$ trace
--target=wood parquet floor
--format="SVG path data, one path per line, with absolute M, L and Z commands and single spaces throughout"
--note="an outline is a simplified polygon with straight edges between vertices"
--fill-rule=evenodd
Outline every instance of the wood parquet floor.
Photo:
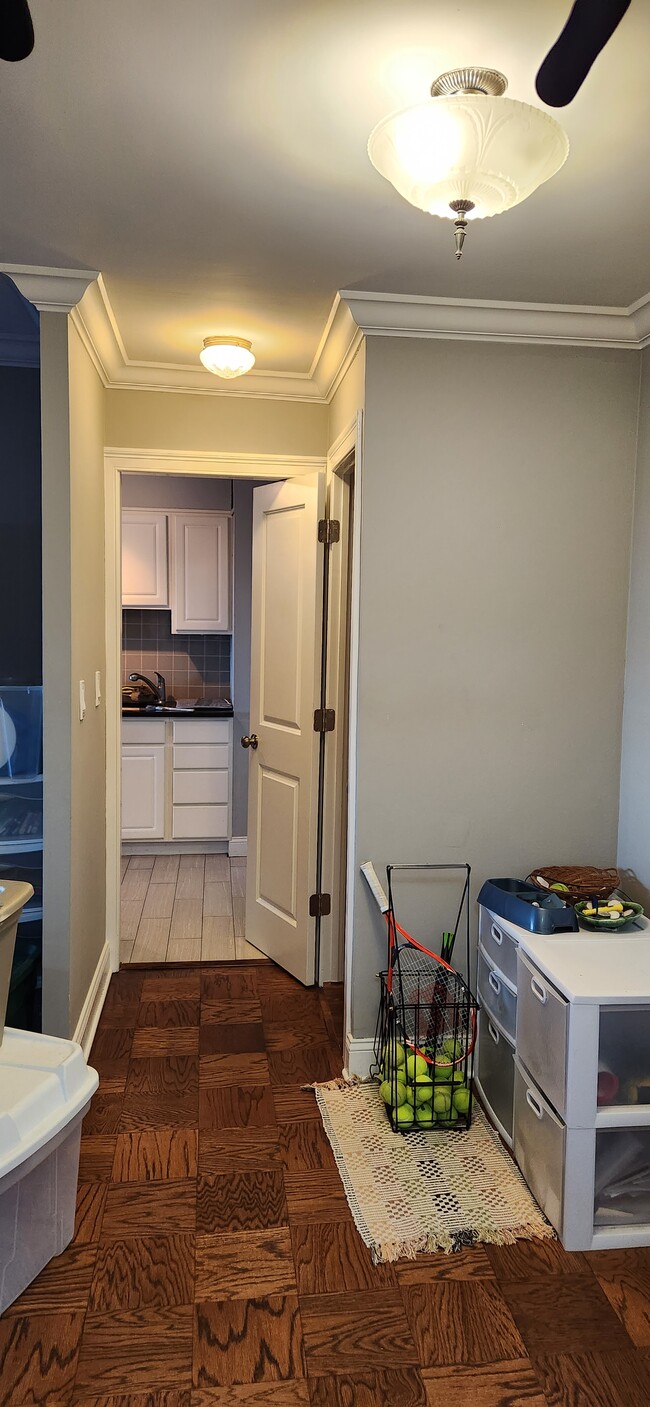
M 300 1085 L 340 1073 L 341 990 L 306 991 L 272 964 L 122 970 L 112 982 L 91 1056 L 101 1082 L 83 1130 L 76 1238 L 0 1319 L 0 1407 L 389 1407 L 650 1407 L 650 1249 L 570 1256 L 556 1243 L 520 1242 L 374 1267 L 354 1225 L 313 1096 Z

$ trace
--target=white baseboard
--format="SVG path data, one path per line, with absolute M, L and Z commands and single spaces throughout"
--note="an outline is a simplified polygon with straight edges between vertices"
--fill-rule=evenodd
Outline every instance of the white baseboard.
M 232 836 L 229 842 L 228 849 L 228 853 L 230 857 L 243 857 L 247 856 L 247 836 Z
M 346 1038 L 346 1073 L 351 1076 L 357 1076 L 363 1079 L 367 1078 L 374 1060 L 374 1038 L 355 1038 L 349 1035 Z
M 121 847 L 121 853 L 125 856 L 148 854 L 160 855 L 165 854 L 191 854 L 196 853 L 207 854 L 220 853 L 224 854 L 228 852 L 228 846 L 226 841 L 194 840 L 188 841 L 175 840 L 171 841 L 145 841 L 139 842 L 123 841 Z
M 81 1046 L 87 1059 L 89 1054 L 106 996 L 111 976 L 110 948 L 107 940 L 103 947 L 72 1039 Z

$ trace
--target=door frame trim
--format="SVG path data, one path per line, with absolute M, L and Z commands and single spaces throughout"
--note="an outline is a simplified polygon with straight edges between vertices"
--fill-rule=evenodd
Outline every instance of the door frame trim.
M 106 723 L 106 933 L 110 951 L 111 972 L 119 970 L 121 853 L 121 667 L 121 497 L 121 474 L 128 473 L 204 477 L 287 479 L 327 468 L 327 458 L 289 455 L 229 454 L 221 451 L 193 453 L 180 451 L 176 454 L 154 449 L 110 448 L 104 450 L 105 525 L 105 621 L 106 667 L 105 687 Z

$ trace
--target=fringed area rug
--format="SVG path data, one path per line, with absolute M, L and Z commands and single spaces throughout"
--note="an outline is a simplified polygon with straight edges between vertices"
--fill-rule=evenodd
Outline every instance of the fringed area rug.
M 417 1131 L 404 1135 L 392 1132 L 377 1084 L 335 1082 L 314 1087 L 323 1122 L 340 1172 L 357 1229 L 377 1263 L 415 1257 L 419 1252 L 454 1251 L 481 1242 L 508 1244 L 520 1238 L 552 1238 L 556 1235 L 544 1218 L 517 1169 L 476 1105 L 469 1131 Z

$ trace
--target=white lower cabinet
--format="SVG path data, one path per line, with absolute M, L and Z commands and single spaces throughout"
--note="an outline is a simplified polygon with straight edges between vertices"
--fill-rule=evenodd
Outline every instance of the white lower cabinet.
M 124 746 L 122 754 L 122 837 L 131 840 L 144 840 L 163 839 L 165 832 L 165 744 L 143 743 Z
M 228 719 L 142 719 L 122 720 L 122 835 L 125 840 L 209 841 L 230 839 L 231 833 L 232 753 L 232 722 Z

